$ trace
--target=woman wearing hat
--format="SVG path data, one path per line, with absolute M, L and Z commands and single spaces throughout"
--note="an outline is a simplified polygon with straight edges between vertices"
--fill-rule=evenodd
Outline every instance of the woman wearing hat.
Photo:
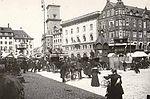
M 91 86 L 94 87 L 99 87 L 100 85 L 99 81 L 98 74 L 100 74 L 100 73 L 97 67 L 93 67 L 95 68 L 92 68 L 92 75 Z
M 107 76 L 104 76 L 104 78 L 108 80 L 109 78 L 110 80 L 110 85 L 107 86 L 107 91 L 106 95 L 107 99 L 123 99 L 122 96 L 124 93 L 123 89 L 121 84 L 122 84 L 121 76 L 118 74 L 117 75 L 117 70 L 115 69 L 113 69 L 111 70 L 112 74 Z

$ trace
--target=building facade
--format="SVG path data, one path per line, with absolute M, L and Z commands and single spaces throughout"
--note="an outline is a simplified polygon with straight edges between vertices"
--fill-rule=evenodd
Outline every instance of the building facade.
M 0 51 L 3 53 L 13 53 L 15 55 L 19 55 L 20 53 L 20 52 L 19 48 L 23 48 L 24 49 L 23 54 L 27 56 L 28 56 L 32 55 L 33 45 L 33 38 L 32 38 L 26 33 L 22 30 L 12 30 L 9 26 L 8 24 L 8 27 L 0 27 Z
M 60 48 L 62 40 L 62 34 L 60 24 L 61 21 L 60 16 L 60 6 L 58 5 L 49 5 L 45 8 L 47 9 L 47 18 L 46 23 L 47 27 L 47 31 L 42 37 L 42 41 L 43 51 L 44 53 L 48 53 L 50 49 Z
M 4 52 L 9 53 L 14 51 L 14 34 L 12 29 L 8 27 L 0 27 L 0 48 L 1 52 Z
M 103 34 L 104 36 L 107 40 L 109 44 L 110 48 L 110 52 L 116 52 L 120 53 L 129 52 L 133 52 L 138 49 L 139 50 L 149 51 L 150 43 L 150 11 L 146 9 L 148 8 L 143 9 L 131 6 L 125 5 L 122 0 L 117 0 L 117 2 L 115 3 L 109 1 L 111 0 L 107 0 L 106 6 L 104 8 L 101 13 L 99 20 L 99 25 L 100 30 L 103 30 Z
M 97 38 L 98 34 L 98 20 L 100 13 L 101 12 L 97 11 L 95 12 L 89 13 L 85 15 L 81 16 L 68 20 L 62 22 L 61 27 L 62 25 L 63 41 L 63 45 L 62 43 L 64 53 L 68 53 L 69 56 L 73 55 L 75 56 L 80 55 L 82 57 L 84 55 L 85 55 L 89 56 L 91 51 L 93 51 L 93 45 Z
M 19 55 L 21 52 L 22 49 L 24 51 L 22 53 L 26 56 L 28 57 L 33 55 L 33 38 L 30 37 L 25 31 L 21 30 L 13 30 L 14 36 L 14 51 L 15 55 Z

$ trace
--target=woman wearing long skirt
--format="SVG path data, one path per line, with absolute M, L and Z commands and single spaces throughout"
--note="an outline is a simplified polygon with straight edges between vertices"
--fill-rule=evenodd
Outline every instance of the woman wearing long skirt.
M 92 75 L 91 86 L 94 87 L 99 87 L 100 85 L 98 75 L 99 74 L 101 73 L 99 72 L 97 67 L 93 67 L 95 68 L 92 68 Z

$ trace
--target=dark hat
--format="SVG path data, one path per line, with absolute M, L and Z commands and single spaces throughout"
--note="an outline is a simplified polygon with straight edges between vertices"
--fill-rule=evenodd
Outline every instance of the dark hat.
M 117 69 L 113 68 L 111 69 L 112 73 L 117 73 Z

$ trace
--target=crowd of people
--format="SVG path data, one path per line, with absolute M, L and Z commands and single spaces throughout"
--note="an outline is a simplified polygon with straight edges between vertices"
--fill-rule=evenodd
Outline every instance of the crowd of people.
M 97 58 L 79 57 L 81 58 L 73 57 L 62 57 L 64 58 L 56 57 L 52 57 L 54 58 L 48 57 L 44 57 L 39 59 L 35 58 L 27 58 L 17 59 L 10 57 L 12 58 L 9 58 L 1 59 L 1 63 L 5 65 L 5 67 L 4 72 L 9 73 L 15 76 L 18 76 L 22 74 L 20 73 L 25 73 L 29 71 L 32 72 L 39 72 L 43 70 L 45 71 L 45 70 L 49 72 L 59 72 L 60 74 L 60 78 L 62 78 L 62 82 L 65 82 L 69 80 L 82 79 L 82 70 L 87 77 L 91 78 L 91 86 L 95 87 L 99 87 L 100 85 L 98 77 L 98 74 L 101 74 L 100 69 L 103 70 L 104 68 L 107 69 L 109 68 L 110 69 L 108 65 L 104 64 L 103 62 L 99 62 Z M 115 99 L 121 99 L 122 99 L 123 89 L 121 85 L 122 81 L 121 80 L 121 76 L 117 74 L 117 70 L 116 69 L 112 69 L 112 74 L 104 77 L 106 80 L 110 79 L 110 83 L 107 84 L 107 93 L 106 95 L 107 99 L 114 99 L 110 97 L 115 97 Z M 145 64 L 144 60 L 143 60 L 139 62 L 135 61 L 133 61 L 133 65 L 131 68 L 135 70 L 136 73 L 140 73 L 139 68 L 140 68 L 139 63 L 143 63 Z M 126 71 L 127 63 L 124 62 L 123 65 L 123 70 Z

